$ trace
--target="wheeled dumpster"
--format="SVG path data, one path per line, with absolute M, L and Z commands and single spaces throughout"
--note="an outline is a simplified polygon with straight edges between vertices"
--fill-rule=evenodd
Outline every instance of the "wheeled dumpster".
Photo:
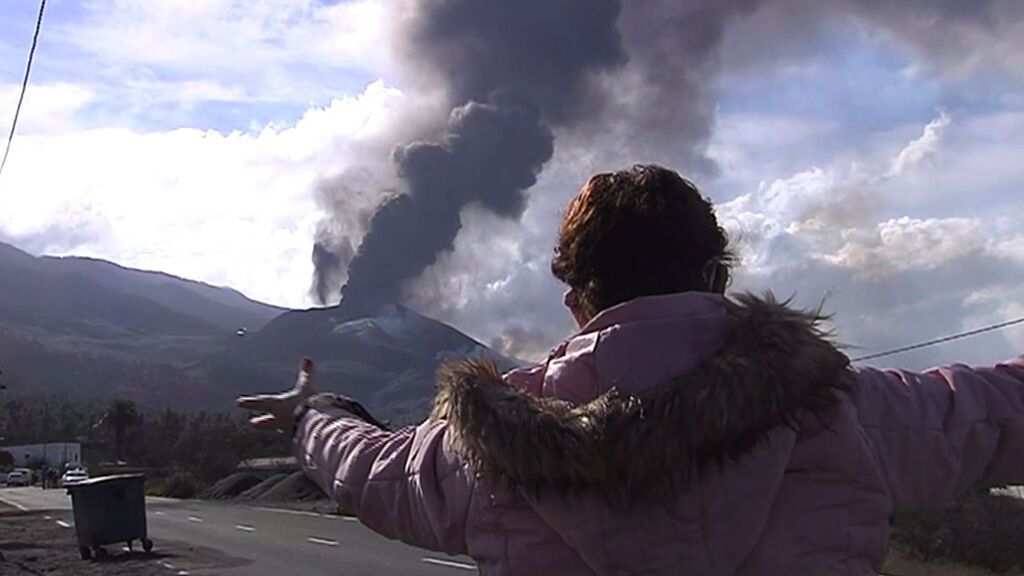
M 94 555 L 101 557 L 106 555 L 105 546 L 124 542 L 131 550 L 133 541 L 139 540 L 147 553 L 154 547 L 147 534 L 147 523 L 145 509 L 145 475 L 131 474 L 95 478 L 67 487 L 72 499 L 76 535 L 82 558 L 88 560 Z

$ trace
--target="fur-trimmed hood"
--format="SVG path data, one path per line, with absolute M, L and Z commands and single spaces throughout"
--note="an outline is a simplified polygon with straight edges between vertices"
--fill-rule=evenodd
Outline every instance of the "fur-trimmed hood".
M 725 307 L 732 327 L 721 348 L 691 371 L 674 378 L 671 383 L 639 395 L 624 395 L 613 389 L 582 405 L 534 395 L 504 383 L 498 368 L 490 361 L 475 359 L 446 364 L 440 371 L 432 418 L 448 421 L 451 440 L 479 472 L 538 498 L 550 493 L 562 495 L 595 494 L 614 504 L 628 504 L 647 499 L 667 496 L 713 464 L 724 464 L 743 455 L 765 440 L 771 430 L 784 426 L 799 430 L 826 424 L 840 392 L 848 389 L 852 380 L 848 358 L 833 345 L 822 330 L 820 313 L 795 310 L 768 295 L 762 299 L 748 294 L 736 296 Z

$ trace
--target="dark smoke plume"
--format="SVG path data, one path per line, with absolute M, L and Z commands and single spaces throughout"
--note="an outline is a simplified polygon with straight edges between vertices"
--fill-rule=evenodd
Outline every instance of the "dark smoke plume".
M 601 95 L 594 88 L 591 73 L 613 69 L 626 62 L 617 25 L 621 7 L 618 0 L 414 0 L 402 3 L 395 32 L 396 53 L 414 75 L 428 84 L 442 83 L 455 104 L 485 98 L 496 89 L 510 89 L 534 102 L 547 122 L 561 124 L 589 117 L 601 107 Z
M 613 76 L 610 91 L 620 90 L 628 94 L 624 104 L 611 114 L 624 128 L 622 136 L 634 143 L 633 152 L 657 157 L 667 153 L 690 169 L 708 173 L 715 172 L 716 166 L 706 155 L 706 145 L 713 132 L 716 103 L 713 96 L 714 81 L 721 68 L 719 53 L 725 30 L 731 21 L 749 14 L 767 0 L 682 1 L 678 0 L 645 0 L 626 3 L 619 23 L 630 64 L 621 75 Z
M 453 110 L 446 130 L 439 142 L 418 142 L 396 148 L 391 158 L 408 187 L 408 193 L 392 197 L 381 206 L 371 221 L 370 228 L 350 266 L 348 282 L 342 290 L 342 300 L 366 313 L 381 304 L 398 300 L 402 286 L 432 264 L 440 253 L 450 249 L 461 226 L 460 211 L 468 202 L 477 202 L 500 215 L 518 219 L 525 207 L 524 191 L 535 183 L 538 172 L 553 153 L 553 137 L 549 129 L 541 123 L 538 111 L 527 103 L 516 102 L 507 94 L 493 96 L 486 103 L 472 102 Z
M 340 293 L 347 306 L 367 310 L 379 304 L 400 299 L 402 288 L 451 247 L 461 227 L 460 210 L 474 202 L 504 217 L 519 218 L 526 205 L 525 193 L 553 153 L 553 136 L 548 124 L 568 124 L 591 114 L 601 106 L 592 76 L 620 65 L 625 61 L 616 25 L 619 9 L 618 0 L 527 0 L 516 2 L 501 0 L 413 0 L 395 3 L 394 49 L 409 75 L 424 89 L 442 89 L 454 108 L 447 125 L 435 140 L 395 146 L 392 165 L 404 182 L 403 194 L 391 197 L 378 208 L 348 269 L 347 282 Z M 341 259 L 330 259 L 336 232 L 320 234 L 314 249 L 314 294 L 325 304 L 336 291 Z

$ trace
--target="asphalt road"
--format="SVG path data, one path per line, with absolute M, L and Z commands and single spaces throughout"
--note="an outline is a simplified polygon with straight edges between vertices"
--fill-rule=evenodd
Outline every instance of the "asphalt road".
M 169 574 L 203 574 L 297 576 L 328 574 L 365 576 L 390 575 L 455 576 L 477 572 L 470 559 L 426 552 L 379 536 L 352 519 L 306 512 L 202 501 L 182 501 L 147 497 L 148 535 L 155 543 L 155 552 L 160 552 L 162 542 L 167 544 L 166 549 L 175 551 L 159 561 L 167 565 Z M 50 510 L 44 518 L 68 528 L 70 539 L 73 522 L 70 499 L 63 490 L 44 490 L 33 488 L 0 488 L 0 500 L 23 510 Z

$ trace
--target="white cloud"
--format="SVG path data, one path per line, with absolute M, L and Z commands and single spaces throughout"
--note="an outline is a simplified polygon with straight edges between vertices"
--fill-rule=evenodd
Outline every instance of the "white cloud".
M 400 93 L 377 82 L 358 97 L 338 99 L 326 107 L 310 109 L 291 126 L 271 127 L 255 132 L 222 132 L 187 129 L 146 133 L 120 128 L 90 129 L 19 137 L 0 185 L 0 234 L 38 253 L 90 255 L 114 260 L 125 265 L 164 271 L 239 288 L 253 297 L 288 306 L 309 305 L 307 293 L 312 272 L 310 253 L 315 223 L 322 216 L 312 193 L 317 180 L 351 162 L 350 149 L 376 136 L 385 120 L 404 101 Z
M 1024 233 L 1020 233 L 1019 222 L 1013 226 L 1019 234 L 995 245 L 992 250 L 1000 256 L 1024 265 Z
M 908 144 L 896 157 L 893 161 L 887 176 L 891 177 L 900 175 L 916 167 L 935 154 L 941 142 L 944 132 L 952 122 L 945 111 L 941 111 L 939 117 L 930 122 L 925 128 L 921 136 Z
M 858 257 L 865 250 L 858 250 L 857 246 L 873 236 L 871 230 L 886 206 L 886 200 L 882 195 L 882 189 L 919 167 L 940 148 L 943 133 L 951 122 L 945 112 L 928 124 L 919 137 L 911 141 L 890 159 L 869 159 L 838 163 L 825 167 L 813 167 L 770 182 L 761 181 L 755 190 L 718 206 L 718 213 L 724 224 L 730 228 L 743 258 L 752 266 L 767 266 L 772 260 L 768 251 L 772 241 L 784 236 L 811 244 L 809 256 L 839 263 L 879 266 L 877 259 Z M 873 234 L 879 238 L 888 238 L 894 235 L 894 231 L 883 226 Z
M 198 78 L 229 78 L 248 83 L 244 95 L 265 99 L 308 99 L 311 85 L 332 83 L 331 75 L 344 68 L 357 69 L 376 76 L 388 69 L 388 51 L 384 49 L 386 33 L 384 0 L 353 0 L 329 4 L 306 0 L 208 0 L 201 2 L 186 0 L 95 0 L 86 4 L 83 18 L 56 31 L 65 41 L 93 55 L 97 64 L 127 70 L 131 76 L 153 70 L 167 72 L 174 77 L 194 81 Z M 244 93 L 234 91 L 217 96 L 240 96 Z
M 137 107 L 159 103 L 173 103 L 184 108 L 190 108 L 198 103 L 207 102 L 243 102 L 255 100 L 243 86 L 237 85 L 226 85 L 213 81 L 204 79 L 198 80 L 187 80 L 176 82 L 147 79 L 128 79 L 125 86 L 132 94 L 133 105 Z
M 95 91 L 89 87 L 65 82 L 30 84 L 27 90 L 18 125 L 18 133 L 62 133 L 77 125 L 79 113 L 95 99 Z M 0 84 L 0 129 L 5 144 L 16 107 L 21 88 L 20 84 Z
M 986 132 L 987 139 L 964 145 L 964 133 L 978 133 L 979 125 L 991 127 L 988 117 L 967 118 L 957 130 L 942 112 L 918 136 L 889 157 L 869 156 L 815 167 L 769 182 L 762 182 L 757 189 L 718 206 L 719 215 L 737 243 L 742 260 L 736 284 L 739 289 L 772 289 L 784 295 L 795 294 L 800 305 L 813 306 L 826 299 L 826 309 L 836 314 L 836 328 L 842 341 L 856 345 L 853 355 L 895 347 L 1004 320 L 1024 304 L 1019 278 L 1024 274 L 1024 250 L 1019 225 L 1024 208 L 1000 196 L 992 199 L 991 210 L 974 210 L 964 216 L 966 206 L 948 199 L 971 195 L 971 176 L 951 177 L 966 172 L 964 167 L 986 156 L 1003 171 L 1009 167 L 997 152 L 1005 147 L 1005 140 Z M 1019 333 L 1010 331 L 885 359 L 880 362 L 918 368 L 950 360 L 950 355 L 970 362 L 992 362 L 1019 351 Z M 954 153 L 946 153 L 947 140 L 955 135 L 961 147 Z M 927 160 L 942 156 L 941 166 Z M 934 187 L 935 180 L 946 183 L 941 189 Z M 894 192 L 904 203 L 893 202 Z
M 843 236 L 846 241 L 838 251 L 823 256 L 828 263 L 854 270 L 863 278 L 870 279 L 896 272 L 933 269 L 955 262 L 960 259 L 983 254 L 986 249 L 986 236 L 983 223 L 977 219 L 955 218 L 933 219 L 920 219 L 902 217 L 878 223 L 874 230 L 845 230 Z

